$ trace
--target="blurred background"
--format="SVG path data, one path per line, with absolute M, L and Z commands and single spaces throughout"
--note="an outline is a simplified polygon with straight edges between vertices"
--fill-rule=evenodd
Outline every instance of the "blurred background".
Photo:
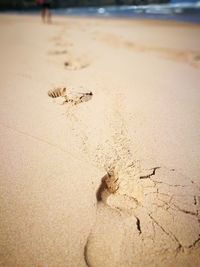
M 74 7 L 95 6 L 99 6 L 120 5 L 142 5 L 153 4 L 174 3 L 179 3 L 177 2 L 186 3 L 195 3 L 199 1 L 195 0 L 51 0 L 52 4 L 54 8 Z M 3 9 L 14 8 L 12 9 L 21 8 L 35 8 L 37 5 L 35 0 L 1 0 L 0 3 L 0 8 Z
M 51 2 L 52 14 L 61 15 L 65 15 L 105 17 L 113 17 L 140 18 L 144 19 L 145 18 L 157 19 L 172 20 L 195 23 L 200 23 L 200 0 L 48 0 Z M 28 11 L 33 13 L 38 11 L 39 8 L 35 0 L 0 0 L 0 11 L 7 12 L 7 11 L 24 12 Z

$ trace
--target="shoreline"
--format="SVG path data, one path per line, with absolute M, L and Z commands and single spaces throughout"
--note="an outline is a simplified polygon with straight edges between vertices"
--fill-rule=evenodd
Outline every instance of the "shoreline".
M 53 17 L 56 17 L 64 19 L 71 19 L 69 18 L 76 19 L 86 19 L 103 20 L 120 21 L 125 22 L 123 21 L 132 22 L 145 23 L 167 24 L 177 25 L 178 27 L 179 23 L 181 27 L 185 25 L 188 26 L 200 27 L 200 21 L 189 21 L 181 19 L 165 18 L 154 18 L 142 16 L 129 17 L 123 16 L 114 16 L 104 17 L 92 15 L 65 15 L 54 13 L 53 12 Z M 21 10 L 6 11 L 0 10 L 0 15 L 9 15 L 38 16 L 39 12 L 39 10 L 29 11 L 19 11 Z

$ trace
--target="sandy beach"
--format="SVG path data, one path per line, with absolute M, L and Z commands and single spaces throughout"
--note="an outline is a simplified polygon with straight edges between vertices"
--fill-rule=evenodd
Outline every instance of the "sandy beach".
M 1 15 L 0 20 L 0 71 L 1 75 L 0 84 L 0 216 L 0 266 L 5 267 L 141 267 L 145 266 L 160 267 L 200 267 L 200 69 L 200 26 L 183 23 L 135 20 L 53 17 L 53 24 L 43 24 L 39 16 Z

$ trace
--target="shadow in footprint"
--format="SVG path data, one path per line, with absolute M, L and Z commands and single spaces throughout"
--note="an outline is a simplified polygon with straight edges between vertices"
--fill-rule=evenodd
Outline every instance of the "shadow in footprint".
M 97 190 L 96 194 L 96 198 L 98 202 L 103 201 L 104 203 L 109 196 L 117 191 L 119 187 L 118 183 L 118 179 L 114 173 L 113 171 L 109 173 L 108 173 L 101 179 L 101 183 L 98 189 Z

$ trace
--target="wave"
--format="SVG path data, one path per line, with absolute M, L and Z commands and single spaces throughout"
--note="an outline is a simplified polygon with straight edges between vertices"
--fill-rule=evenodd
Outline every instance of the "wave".
M 55 14 L 74 16 L 86 16 L 109 17 L 116 17 L 139 18 L 137 17 L 146 18 L 161 19 L 178 20 L 196 23 L 200 23 L 200 1 L 196 2 L 197 3 L 191 2 L 178 3 L 162 4 L 157 4 L 137 6 L 113 6 L 105 7 L 107 6 L 97 7 L 79 7 L 58 9 L 54 10 Z

